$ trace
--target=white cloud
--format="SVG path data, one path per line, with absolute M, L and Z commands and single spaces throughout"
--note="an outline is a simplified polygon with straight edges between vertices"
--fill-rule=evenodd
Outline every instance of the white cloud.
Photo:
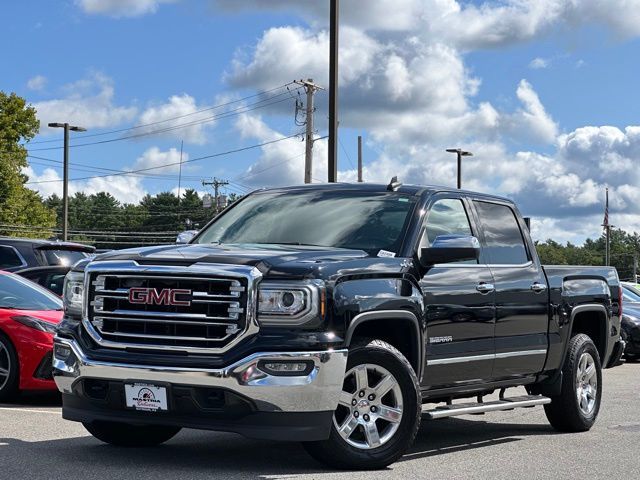
M 47 78 L 41 75 L 36 75 L 28 80 L 27 84 L 27 88 L 31 90 L 38 91 L 39 91 L 43 90 L 46 85 L 47 81 Z
M 548 113 L 539 98 L 537 94 L 530 83 L 524 79 L 519 82 L 516 94 L 521 103 L 523 108 L 511 115 L 506 116 L 505 122 L 506 134 L 513 138 L 523 138 L 536 141 L 543 144 L 552 144 L 558 135 L 558 126 Z
M 100 173 L 95 173 L 96 177 L 85 180 L 69 181 L 69 194 L 73 195 L 77 192 L 83 192 L 87 194 L 92 194 L 100 192 L 108 192 L 122 203 L 137 203 L 148 193 L 143 183 L 146 177 L 133 175 L 111 175 L 102 177 Z M 176 185 L 178 181 L 179 164 L 181 157 L 180 151 L 174 148 L 164 151 L 156 147 L 151 147 L 138 157 L 132 166 L 123 168 L 122 170 L 129 171 L 153 168 L 143 173 L 150 175 L 156 174 L 161 175 L 176 175 L 175 181 Z M 22 171 L 29 177 L 28 187 L 39 192 L 45 198 L 53 194 L 62 196 L 62 183 L 60 174 L 52 168 L 46 168 L 38 175 L 30 165 Z M 184 165 L 182 170 L 183 174 L 194 168 L 189 165 Z M 182 155 L 182 162 L 189 160 L 189 156 L 185 151 Z M 164 168 L 156 168 L 164 165 L 170 165 Z
M 98 14 L 107 15 L 115 17 L 132 17 L 139 16 L 151 13 L 155 13 L 161 4 L 173 3 L 180 0 L 75 0 L 77 5 L 79 5 L 86 14 Z
M 150 125 L 138 130 L 137 133 L 157 131 L 156 135 L 184 140 L 191 143 L 202 144 L 207 142 L 206 130 L 214 125 L 214 117 L 217 112 L 209 110 L 201 113 L 204 107 L 197 105 L 194 98 L 186 94 L 170 96 L 167 103 L 151 106 L 141 113 L 139 120 L 140 125 Z
M 358 0 L 350 0 L 341 4 L 341 23 L 369 32 L 383 31 L 389 34 L 398 33 L 413 34 L 423 39 L 436 40 L 466 50 L 501 46 L 529 40 L 545 34 L 554 28 L 568 28 L 593 24 L 605 25 L 615 35 L 628 37 L 640 34 L 640 10 L 635 0 L 488 0 L 479 4 L 450 0 Z M 289 0 L 214 0 L 214 4 L 228 11 L 241 11 L 263 9 L 301 12 L 310 24 L 325 28 L 328 21 L 328 2 Z
M 529 68 L 535 70 L 542 69 L 546 69 L 550 67 L 552 62 L 550 59 L 539 57 L 535 57 L 529 64 Z
M 249 63 L 239 56 L 234 60 L 232 72 L 227 74 L 227 79 L 236 86 L 257 86 L 263 88 L 269 88 L 281 82 L 286 83 L 297 78 L 313 78 L 325 84 L 328 84 L 328 51 L 329 39 L 327 31 L 316 32 L 298 27 L 276 27 L 267 30 L 257 44 Z M 375 67 L 374 58 L 381 47 L 376 41 L 364 33 L 346 26 L 341 32 L 342 39 L 340 80 L 344 85 L 360 78 Z
M 305 144 L 295 137 L 261 147 L 261 155 L 257 161 L 235 180 L 245 185 L 253 187 L 290 185 L 304 183 L 304 160 Z M 235 127 L 243 138 L 252 139 L 260 143 L 283 139 L 286 136 L 270 128 L 260 117 L 243 113 L 235 123 Z M 327 176 L 326 162 L 327 148 L 326 140 L 317 140 L 314 144 L 314 161 L 312 177 L 317 181 L 324 181 Z
M 73 195 L 77 192 L 83 192 L 90 195 L 101 192 L 108 192 L 122 203 L 138 203 L 147 193 L 142 184 L 141 177 L 125 176 L 107 176 L 109 177 L 94 178 L 86 180 L 74 181 L 69 182 L 69 195 Z M 29 166 L 23 170 L 23 173 L 28 176 L 30 182 L 46 182 L 44 183 L 34 183 L 26 186 L 38 192 L 45 198 L 53 194 L 62 197 L 62 183 L 60 175 L 53 169 L 47 168 L 39 175 Z
M 41 123 L 41 133 L 49 132 L 46 126 L 49 122 L 67 122 L 87 128 L 102 128 L 115 126 L 133 120 L 137 113 L 137 108 L 133 106 L 119 106 L 114 103 L 115 92 L 112 80 L 103 74 L 95 72 L 83 79 L 64 87 L 66 94 L 63 98 L 53 99 L 35 103 L 38 117 Z
M 154 174 L 171 174 L 178 173 L 180 169 L 180 161 L 184 162 L 188 161 L 189 157 L 188 153 L 183 153 L 181 158 L 181 153 L 177 148 L 172 148 L 167 151 L 162 151 L 157 147 L 153 147 L 148 149 L 137 159 L 132 168 L 132 170 L 154 169 L 143 173 Z M 164 165 L 170 165 L 163 168 L 156 168 Z M 183 174 L 187 167 L 183 165 Z

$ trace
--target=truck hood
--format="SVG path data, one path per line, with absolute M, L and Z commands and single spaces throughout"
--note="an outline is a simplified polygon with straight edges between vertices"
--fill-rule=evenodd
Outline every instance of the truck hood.
M 154 264 L 187 266 L 199 263 L 229 264 L 254 266 L 264 275 L 306 276 L 328 264 L 342 264 L 370 258 L 368 254 L 361 250 L 339 249 L 329 247 L 243 244 L 190 244 L 188 245 L 175 245 L 132 249 L 110 252 L 98 256 L 92 261 L 135 261 L 141 264 Z M 374 258 L 377 263 L 384 259 Z

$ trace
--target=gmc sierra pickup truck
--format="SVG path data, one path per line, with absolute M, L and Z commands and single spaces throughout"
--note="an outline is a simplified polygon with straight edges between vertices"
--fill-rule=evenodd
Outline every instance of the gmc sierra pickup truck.
M 302 441 L 313 458 L 340 468 L 377 469 L 394 462 L 411 446 L 422 420 L 542 405 L 553 428 L 574 433 L 591 429 L 599 412 L 603 389 L 602 369 L 615 365 L 623 349 L 620 336 L 621 290 L 616 269 L 604 267 L 541 266 L 524 220 L 510 200 L 489 195 L 437 187 L 403 186 L 394 179 L 389 185 L 359 184 L 328 184 L 261 190 L 250 194 L 215 218 L 187 244 L 111 252 L 77 264 L 67 277 L 64 292 L 65 314 L 54 343 L 54 378 L 62 394 L 64 419 L 81 422 L 97 439 L 118 446 L 151 446 L 167 441 L 184 428 L 229 431 L 260 439 Z M 526 395 L 506 396 L 506 388 L 525 386 Z M 484 398 L 498 391 L 497 400 Z

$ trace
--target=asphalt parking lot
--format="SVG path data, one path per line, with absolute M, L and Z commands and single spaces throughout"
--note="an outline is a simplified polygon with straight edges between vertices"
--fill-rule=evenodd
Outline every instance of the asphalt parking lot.
M 558 479 L 579 478 L 602 479 L 637 479 L 640 469 L 640 364 L 625 364 L 604 372 L 605 393 L 599 419 L 592 431 L 581 434 L 558 434 L 548 424 L 541 407 L 457 418 L 424 423 L 413 448 L 403 459 L 385 471 L 371 472 L 339 472 L 328 470 L 308 457 L 298 444 L 279 443 L 248 440 L 236 435 L 185 430 L 170 442 L 158 448 L 129 450 L 105 446 L 88 435 L 81 425 L 62 420 L 58 399 L 54 396 L 24 397 L 17 403 L 0 405 L 0 479 L 78 478 L 93 479 L 135 478 L 140 479 L 176 478 L 183 480 L 204 478 L 317 479 L 427 478 L 432 479 Z

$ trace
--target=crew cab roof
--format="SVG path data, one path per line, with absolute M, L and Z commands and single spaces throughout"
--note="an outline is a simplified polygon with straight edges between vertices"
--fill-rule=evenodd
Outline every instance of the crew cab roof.
M 280 187 L 257 190 L 256 193 L 261 192 L 290 192 L 304 190 L 357 190 L 367 192 L 378 192 L 380 193 L 388 191 L 388 184 L 374 183 L 323 183 L 321 184 L 314 184 Z M 500 201 L 500 202 L 513 203 L 513 201 L 507 198 L 483 193 L 466 190 L 460 190 L 450 187 L 431 185 L 426 185 L 403 184 L 393 191 L 409 195 L 419 196 L 430 195 L 436 193 L 449 192 L 462 193 L 476 197 Z

